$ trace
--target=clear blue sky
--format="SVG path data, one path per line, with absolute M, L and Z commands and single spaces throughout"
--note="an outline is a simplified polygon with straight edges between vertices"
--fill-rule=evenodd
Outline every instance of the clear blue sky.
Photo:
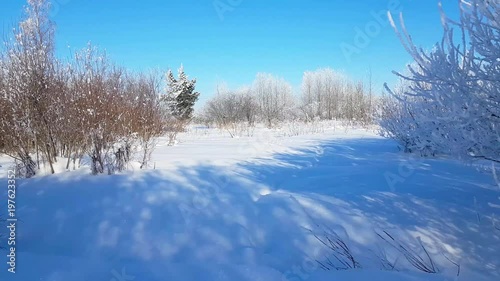
M 231 88 L 252 83 L 257 72 L 268 72 L 286 78 L 298 91 L 304 71 L 327 67 L 342 71 L 353 78 L 367 81 L 370 66 L 373 74 L 374 90 L 381 91 L 383 82 L 395 83 L 395 78 L 391 70 L 401 70 L 410 60 L 387 21 L 377 22 L 375 14 L 395 6 L 403 11 L 407 26 L 416 42 L 425 48 L 429 48 L 441 38 L 440 19 L 436 0 L 374 0 L 354 1 L 316 0 L 184 0 L 180 1 L 156 0 L 144 1 L 118 0 L 53 0 L 54 8 L 52 19 L 57 25 L 57 44 L 59 57 L 69 57 L 71 50 L 82 49 L 89 41 L 107 51 L 112 60 L 132 70 L 138 70 L 178 68 L 182 62 L 189 77 L 198 79 L 197 90 L 201 92 L 201 104 L 213 94 L 217 83 L 225 81 Z M 22 14 L 23 0 L 9 0 L 2 3 L 0 18 L 4 33 L 14 26 Z M 368 43 L 356 44 L 357 28 L 362 30 L 369 29 Z M 444 8 L 456 18 L 457 1 L 447 1 Z M 348 58 L 341 49 L 349 44 L 359 50 Z

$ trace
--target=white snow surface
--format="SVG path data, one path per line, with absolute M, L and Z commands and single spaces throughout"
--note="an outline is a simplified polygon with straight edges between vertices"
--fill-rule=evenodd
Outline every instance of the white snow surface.
M 374 130 L 346 128 L 339 125 L 301 130 L 289 125 L 280 130 L 258 128 L 233 139 L 224 131 L 195 126 L 180 136 L 177 146 L 167 146 L 167 138 L 161 138 L 148 170 L 139 170 L 134 163 L 127 173 L 109 176 L 91 176 L 86 165 L 75 171 L 64 171 L 62 163 L 56 175 L 43 175 L 27 180 L 17 180 L 17 195 L 16 274 L 7 272 L 7 251 L 1 250 L 0 280 L 93 281 L 206 280 L 357 280 L 500 280 L 500 224 L 495 221 L 500 215 L 500 194 L 492 176 L 487 171 L 449 159 L 423 159 L 400 152 L 393 141 L 378 137 Z M 335 258 L 334 253 L 316 239 L 335 232 L 345 242 L 362 268 L 347 270 L 324 269 L 319 265 Z M 434 274 L 424 273 L 411 266 L 402 255 L 377 235 L 385 231 L 425 259 L 426 255 L 418 241 L 422 241 L 439 272 Z M 11 160 L 0 156 L 0 216 L 7 214 L 7 171 Z M 384 270 L 381 256 L 396 264 L 396 270 Z M 7 231 L 3 226 L 0 246 L 5 246 Z

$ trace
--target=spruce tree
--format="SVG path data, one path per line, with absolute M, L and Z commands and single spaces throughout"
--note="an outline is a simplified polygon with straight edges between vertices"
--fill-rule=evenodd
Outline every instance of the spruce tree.
M 171 70 L 168 71 L 167 76 L 167 95 L 165 98 L 168 107 L 172 115 L 179 120 L 183 120 L 183 121 L 191 119 L 194 111 L 194 106 L 199 97 L 199 93 L 195 91 L 196 79 L 190 80 L 188 78 L 184 71 L 182 64 L 178 72 L 178 78 L 176 79 L 173 74 Z

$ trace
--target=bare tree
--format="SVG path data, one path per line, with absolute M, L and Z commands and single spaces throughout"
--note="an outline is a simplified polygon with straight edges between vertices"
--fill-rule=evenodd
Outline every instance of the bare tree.
M 286 119 L 287 115 L 294 105 L 294 99 L 292 93 L 292 88 L 290 84 L 283 79 L 275 77 L 270 74 L 259 73 L 253 83 L 252 90 L 256 98 L 259 105 L 259 110 L 261 117 L 268 127 L 272 127 L 277 123 Z
M 53 105 L 58 96 L 51 93 L 54 83 L 53 79 L 54 73 L 54 27 L 49 18 L 49 3 L 44 0 L 29 0 L 25 10 L 25 18 L 14 32 L 14 40 L 7 42 L 6 56 L 2 58 L 4 87 L 3 101 L 5 112 L 2 122 L 8 137 L 14 139 L 8 153 L 14 154 L 20 162 L 26 177 L 32 177 L 36 172 L 36 168 L 30 154 L 34 151 L 41 151 L 48 162 L 52 173 L 54 173 L 53 164 L 56 160 L 57 153 L 56 140 L 54 133 L 56 124 L 57 112 Z
M 148 75 L 140 74 L 128 78 L 127 94 L 129 95 L 128 101 L 131 105 L 130 111 L 133 116 L 129 116 L 134 125 L 128 127 L 132 130 L 125 135 L 136 135 L 142 149 L 141 164 L 141 169 L 147 167 L 156 143 L 157 137 L 161 136 L 165 131 L 165 114 L 161 107 L 159 98 L 160 92 L 161 80 L 155 72 Z M 130 149 L 130 144 L 126 143 L 124 152 L 128 162 L 131 147 Z
M 372 109 L 370 101 L 370 94 L 366 92 L 365 88 L 361 82 L 354 82 L 350 80 L 343 74 L 328 68 L 309 71 L 304 73 L 302 84 L 302 90 L 300 110 L 304 113 L 306 122 L 315 118 L 331 120 L 335 119 L 348 121 L 349 123 L 356 122 L 368 123 L 372 114 Z

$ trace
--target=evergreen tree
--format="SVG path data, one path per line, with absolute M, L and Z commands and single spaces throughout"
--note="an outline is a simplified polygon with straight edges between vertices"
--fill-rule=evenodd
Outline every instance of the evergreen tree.
M 172 115 L 179 120 L 183 120 L 183 121 L 191 119 L 194 111 L 194 105 L 199 97 L 199 93 L 195 91 L 196 79 L 190 80 L 188 78 L 184 71 L 182 64 L 178 72 L 178 78 L 176 79 L 173 74 L 171 70 L 168 71 L 167 76 L 167 94 L 164 99 Z

